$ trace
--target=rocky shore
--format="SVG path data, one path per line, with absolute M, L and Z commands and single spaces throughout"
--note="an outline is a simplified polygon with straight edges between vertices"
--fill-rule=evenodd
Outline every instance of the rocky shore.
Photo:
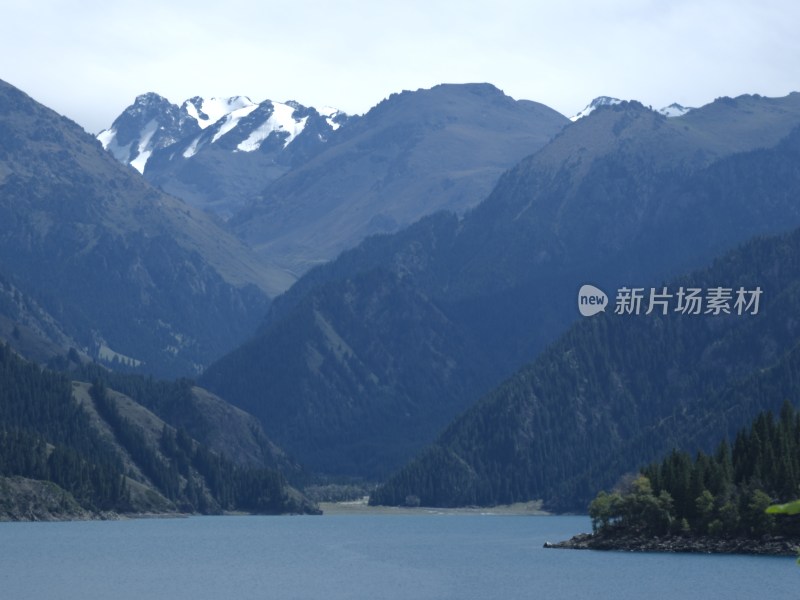
M 120 514 L 110 511 L 90 511 L 80 506 L 70 494 L 52 482 L 34 480 L 17 476 L 9 477 L 0 476 L 0 522 L 8 522 L 27 521 L 31 522 L 103 520 L 115 520 L 134 517 L 181 516 L 174 514 Z
M 671 535 L 660 537 L 648 537 L 636 535 L 611 535 L 599 533 L 595 534 L 578 534 L 569 540 L 555 543 L 545 542 L 544 548 L 556 548 L 625 551 L 647 552 L 706 553 L 796 556 L 800 545 L 800 539 L 786 537 L 777 535 L 767 536 L 758 539 L 736 538 L 722 538 L 707 536 L 689 536 Z
M 53 483 L 28 479 L 16 477 L 0 477 L 0 521 L 39 521 L 84 520 L 95 519 L 100 517 L 84 509 L 76 502 L 72 496 Z

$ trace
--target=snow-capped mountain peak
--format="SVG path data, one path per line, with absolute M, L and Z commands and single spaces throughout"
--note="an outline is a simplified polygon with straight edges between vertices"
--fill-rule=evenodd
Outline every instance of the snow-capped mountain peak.
M 105 149 L 112 153 L 118 161 L 130 164 L 142 174 L 148 160 L 154 151 L 171 145 L 188 132 L 193 134 L 197 129 L 197 123 L 165 98 L 152 92 L 141 95 L 116 119 L 110 128 L 99 133 L 97 138 Z
M 139 96 L 115 121 L 110 128 L 96 135 L 101 144 L 121 162 L 129 164 L 142 173 L 154 152 L 173 145 L 178 152 L 173 152 L 170 161 L 177 156 L 188 160 L 204 148 L 227 138 L 232 141 L 225 146 L 235 151 L 250 152 L 258 150 L 273 133 L 277 133 L 282 141 L 282 149 L 290 145 L 303 131 L 312 116 L 321 122 L 322 130 L 317 132 L 318 139 L 324 143 L 329 133 L 338 128 L 349 116 L 334 108 L 326 107 L 321 111 L 305 107 L 294 101 L 283 103 L 267 100 L 258 104 L 246 96 L 204 98 L 196 96 L 184 101 L 179 108 L 160 95 L 151 92 Z
M 691 107 L 685 107 L 677 103 L 674 103 L 666 107 L 662 108 L 657 112 L 669 118 L 681 116 L 689 112 L 694 109 Z
M 587 116 L 593 112 L 599 107 L 604 106 L 610 106 L 622 103 L 622 100 L 616 98 L 605 96 L 601 96 L 596 98 L 582 110 L 569 119 L 573 122 Z M 694 109 L 690 107 L 685 107 L 677 103 L 674 103 L 666 107 L 659 109 L 657 112 L 669 118 L 681 116 Z
M 600 106 L 607 106 L 619 104 L 623 101 L 616 98 L 605 96 L 600 96 L 591 101 L 589 105 L 570 118 L 570 120 L 574 122 L 589 115 Z
M 304 160 L 318 152 L 327 142 L 334 131 L 349 119 L 348 115 L 332 107 L 325 107 L 321 112 L 292 100 L 285 102 L 264 101 L 257 103 L 246 96 L 207 98 L 196 96 L 188 99 L 178 106 L 157 94 L 150 93 L 139 96 L 114 122 L 111 127 L 96 136 L 103 147 L 121 162 L 132 166 L 154 183 L 170 193 L 197 202 L 197 206 L 214 211 L 225 218 L 258 193 L 271 181 L 286 171 L 293 162 Z M 245 164 L 249 170 L 255 164 L 262 164 L 257 175 L 239 185 L 225 197 L 236 198 L 235 204 L 228 200 L 218 201 L 219 192 L 198 192 L 198 178 L 214 179 L 239 168 L 238 164 Z

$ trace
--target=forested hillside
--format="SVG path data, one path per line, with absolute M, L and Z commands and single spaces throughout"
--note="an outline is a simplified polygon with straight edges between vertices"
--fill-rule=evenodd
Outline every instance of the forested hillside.
M 379 488 L 370 500 L 376 504 L 401 504 L 414 495 L 425 505 L 448 506 L 503 503 L 541 498 L 553 509 L 584 510 L 597 489 L 610 486 L 619 476 L 674 449 L 711 451 L 711 446 L 745 426 L 760 410 L 778 410 L 784 400 L 800 397 L 800 331 L 796 316 L 800 308 L 800 230 L 788 235 L 754 240 L 715 262 L 710 268 L 658 287 L 657 291 L 696 288 L 704 290 L 718 286 L 762 291 L 758 314 L 685 314 L 671 310 L 665 316 L 659 308 L 650 314 L 615 314 L 612 310 L 581 321 L 533 362 L 471 408 L 444 431 L 436 442 Z
M 793 501 L 800 493 L 800 413 L 786 400 L 777 418 L 770 412 L 760 413 L 748 429 L 739 431 L 733 444 L 723 441 L 711 455 L 700 451 L 694 458 L 687 452 L 674 451 L 661 461 L 643 467 L 640 475 L 628 484 L 617 486 L 612 492 L 601 491 L 589 506 L 594 535 L 580 541 L 590 547 L 628 547 L 635 538 L 662 538 L 673 544 L 680 541 L 682 548 L 691 549 L 697 540 L 762 540 L 777 536 L 776 541 L 800 539 L 800 519 L 797 515 L 785 514 L 773 503 Z M 723 544 L 718 547 L 744 550 L 749 547 L 739 543 Z
M 43 370 L 18 358 L 8 347 L 0 344 L 0 475 L 5 477 L 16 476 L 54 482 L 73 498 L 80 506 L 92 510 L 131 510 L 130 494 L 121 462 L 107 442 L 91 426 L 88 416 L 73 399 L 70 381 L 64 376 Z M 8 512 L 14 507 L 3 506 L 3 512 Z
M 609 290 L 625 285 L 654 286 L 709 261 L 757 234 L 776 233 L 800 225 L 800 169 L 800 94 L 774 99 L 750 96 L 722 99 L 672 120 L 633 102 L 602 108 L 564 129 L 553 141 L 503 175 L 488 198 L 462 219 L 442 212 L 394 235 L 373 237 L 330 264 L 311 271 L 271 305 L 269 317 L 254 338 L 207 369 L 199 382 L 260 419 L 268 435 L 311 468 L 339 475 L 381 478 L 435 439 L 435 435 L 485 393 L 532 360 L 576 320 L 575 293 L 582 284 L 591 282 Z M 574 451 L 568 447 L 559 450 L 560 457 Z
M 21 352 L 31 348 L 27 333 L 38 333 L 44 344 L 57 345 L 64 354 L 72 345 L 98 362 L 164 376 L 190 375 L 245 339 L 262 317 L 271 297 L 283 290 L 292 278 L 260 258 L 202 212 L 149 186 L 133 169 L 120 164 L 76 124 L 50 110 L 12 86 L 0 80 L 0 274 L 15 290 L 13 302 L 0 301 L 1 316 L 13 320 L 20 316 L 20 297 L 27 297 L 26 307 L 38 307 L 26 320 L 51 321 L 47 326 L 3 338 Z
M 263 513 L 304 512 L 315 510 L 302 496 L 290 489 L 280 471 L 259 466 L 235 463 L 192 438 L 184 428 L 171 426 L 131 399 L 107 388 L 98 378 L 93 385 L 73 382 L 65 375 L 43 369 L 20 358 L 6 346 L 0 346 L 0 477 L 5 478 L 0 489 L 0 518 L 24 519 L 59 518 L 103 513 L 180 512 L 216 513 L 233 510 Z M 31 499 L 28 493 L 33 489 L 48 497 Z M 55 485 L 33 486 L 30 480 L 48 482 Z M 151 393 L 148 401 L 156 403 L 159 399 Z M 147 392 L 147 383 L 139 387 Z

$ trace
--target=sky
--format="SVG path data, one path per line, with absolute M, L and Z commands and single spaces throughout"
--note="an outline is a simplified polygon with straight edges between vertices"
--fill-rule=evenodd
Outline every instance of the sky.
M 539 101 L 570 117 L 600 95 L 636 100 L 659 109 L 674 102 L 699 107 L 719 97 L 753 93 L 779 97 L 800 89 L 800 3 L 795 0 L 570 0 L 418 1 L 373 1 L 169 0 L 0 0 L 0 77 L 95 134 L 108 126 L 139 94 L 155 91 L 178 105 L 191 96 L 222 97 L 244 95 L 258 102 L 295 100 L 307 106 L 333 106 L 352 114 L 362 114 L 392 93 L 431 87 L 440 83 L 490 82 L 515 98 Z

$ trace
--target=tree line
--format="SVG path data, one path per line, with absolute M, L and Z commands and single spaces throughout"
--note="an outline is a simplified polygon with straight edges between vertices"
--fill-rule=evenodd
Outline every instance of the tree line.
M 634 316 L 601 314 L 579 322 L 534 360 L 468 409 L 442 432 L 434 443 L 390 477 L 370 497 L 373 504 L 398 505 L 415 496 L 426 506 L 494 505 L 541 499 L 551 511 L 584 511 L 597 492 L 612 485 L 620 475 L 667 454 L 674 447 L 711 453 L 716 439 L 731 438 L 763 410 L 779 411 L 784 398 L 800 398 L 800 327 L 795 317 L 800 306 L 800 229 L 786 235 L 755 239 L 721 258 L 708 268 L 668 283 L 668 288 L 725 286 L 764 289 L 759 315 L 694 316 L 657 314 Z
M 64 376 L 41 368 L 19 358 L 7 345 L 0 345 L 0 476 L 17 476 L 53 482 L 72 495 L 81 506 L 90 510 L 128 510 L 130 497 L 120 462 L 107 442 L 103 440 L 91 426 L 87 415 L 72 397 L 71 382 Z
M 174 509 L 193 513 L 212 514 L 224 511 L 241 511 L 259 513 L 307 512 L 309 506 L 291 492 L 282 474 L 276 470 L 239 466 L 193 439 L 185 430 L 165 424 L 154 443 L 142 428 L 123 415 L 104 382 L 97 378 L 90 388 L 90 397 L 97 412 L 113 432 L 116 447 L 91 423 L 89 414 L 72 396 L 72 381 L 67 375 L 42 368 L 21 358 L 5 345 L 0 345 L 0 476 L 16 476 L 52 482 L 74 497 L 80 506 L 90 511 L 136 512 L 138 506 L 130 485 L 135 480 L 162 495 Z M 164 411 L 176 410 L 185 405 L 189 382 L 161 383 L 139 377 L 127 376 L 117 379 L 137 396 L 152 405 L 161 404 Z M 177 407 L 166 408 L 172 398 Z
M 164 425 L 160 434 L 158 446 L 153 446 L 148 442 L 142 429 L 121 415 L 104 384 L 98 380 L 93 383 L 90 393 L 98 410 L 113 429 L 116 437 L 150 481 L 165 497 L 174 502 L 184 511 L 211 514 L 229 510 L 238 510 L 261 513 L 301 512 L 302 506 L 290 498 L 285 480 L 279 471 L 238 466 L 223 456 L 212 451 L 192 439 L 184 429 Z
M 800 536 L 800 516 L 774 515 L 766 510 L 774 503 L 788 502 L 800 496 L 800 414 L 787 400 L 776 419 L 771 412 L 761 412 L 749 428 L 739 431 L 732 446 L 724 440 L 712 454 L 698 452 L 694 458 L 686 452 L 674 451 L 661 461 L 647 465 L 631 483 L 611 493 L 601 491 L 588 507 L 594 531 L 632 533 L 653 536 L 675 534 L 757 538 L 779 532 L 785 535 Z

